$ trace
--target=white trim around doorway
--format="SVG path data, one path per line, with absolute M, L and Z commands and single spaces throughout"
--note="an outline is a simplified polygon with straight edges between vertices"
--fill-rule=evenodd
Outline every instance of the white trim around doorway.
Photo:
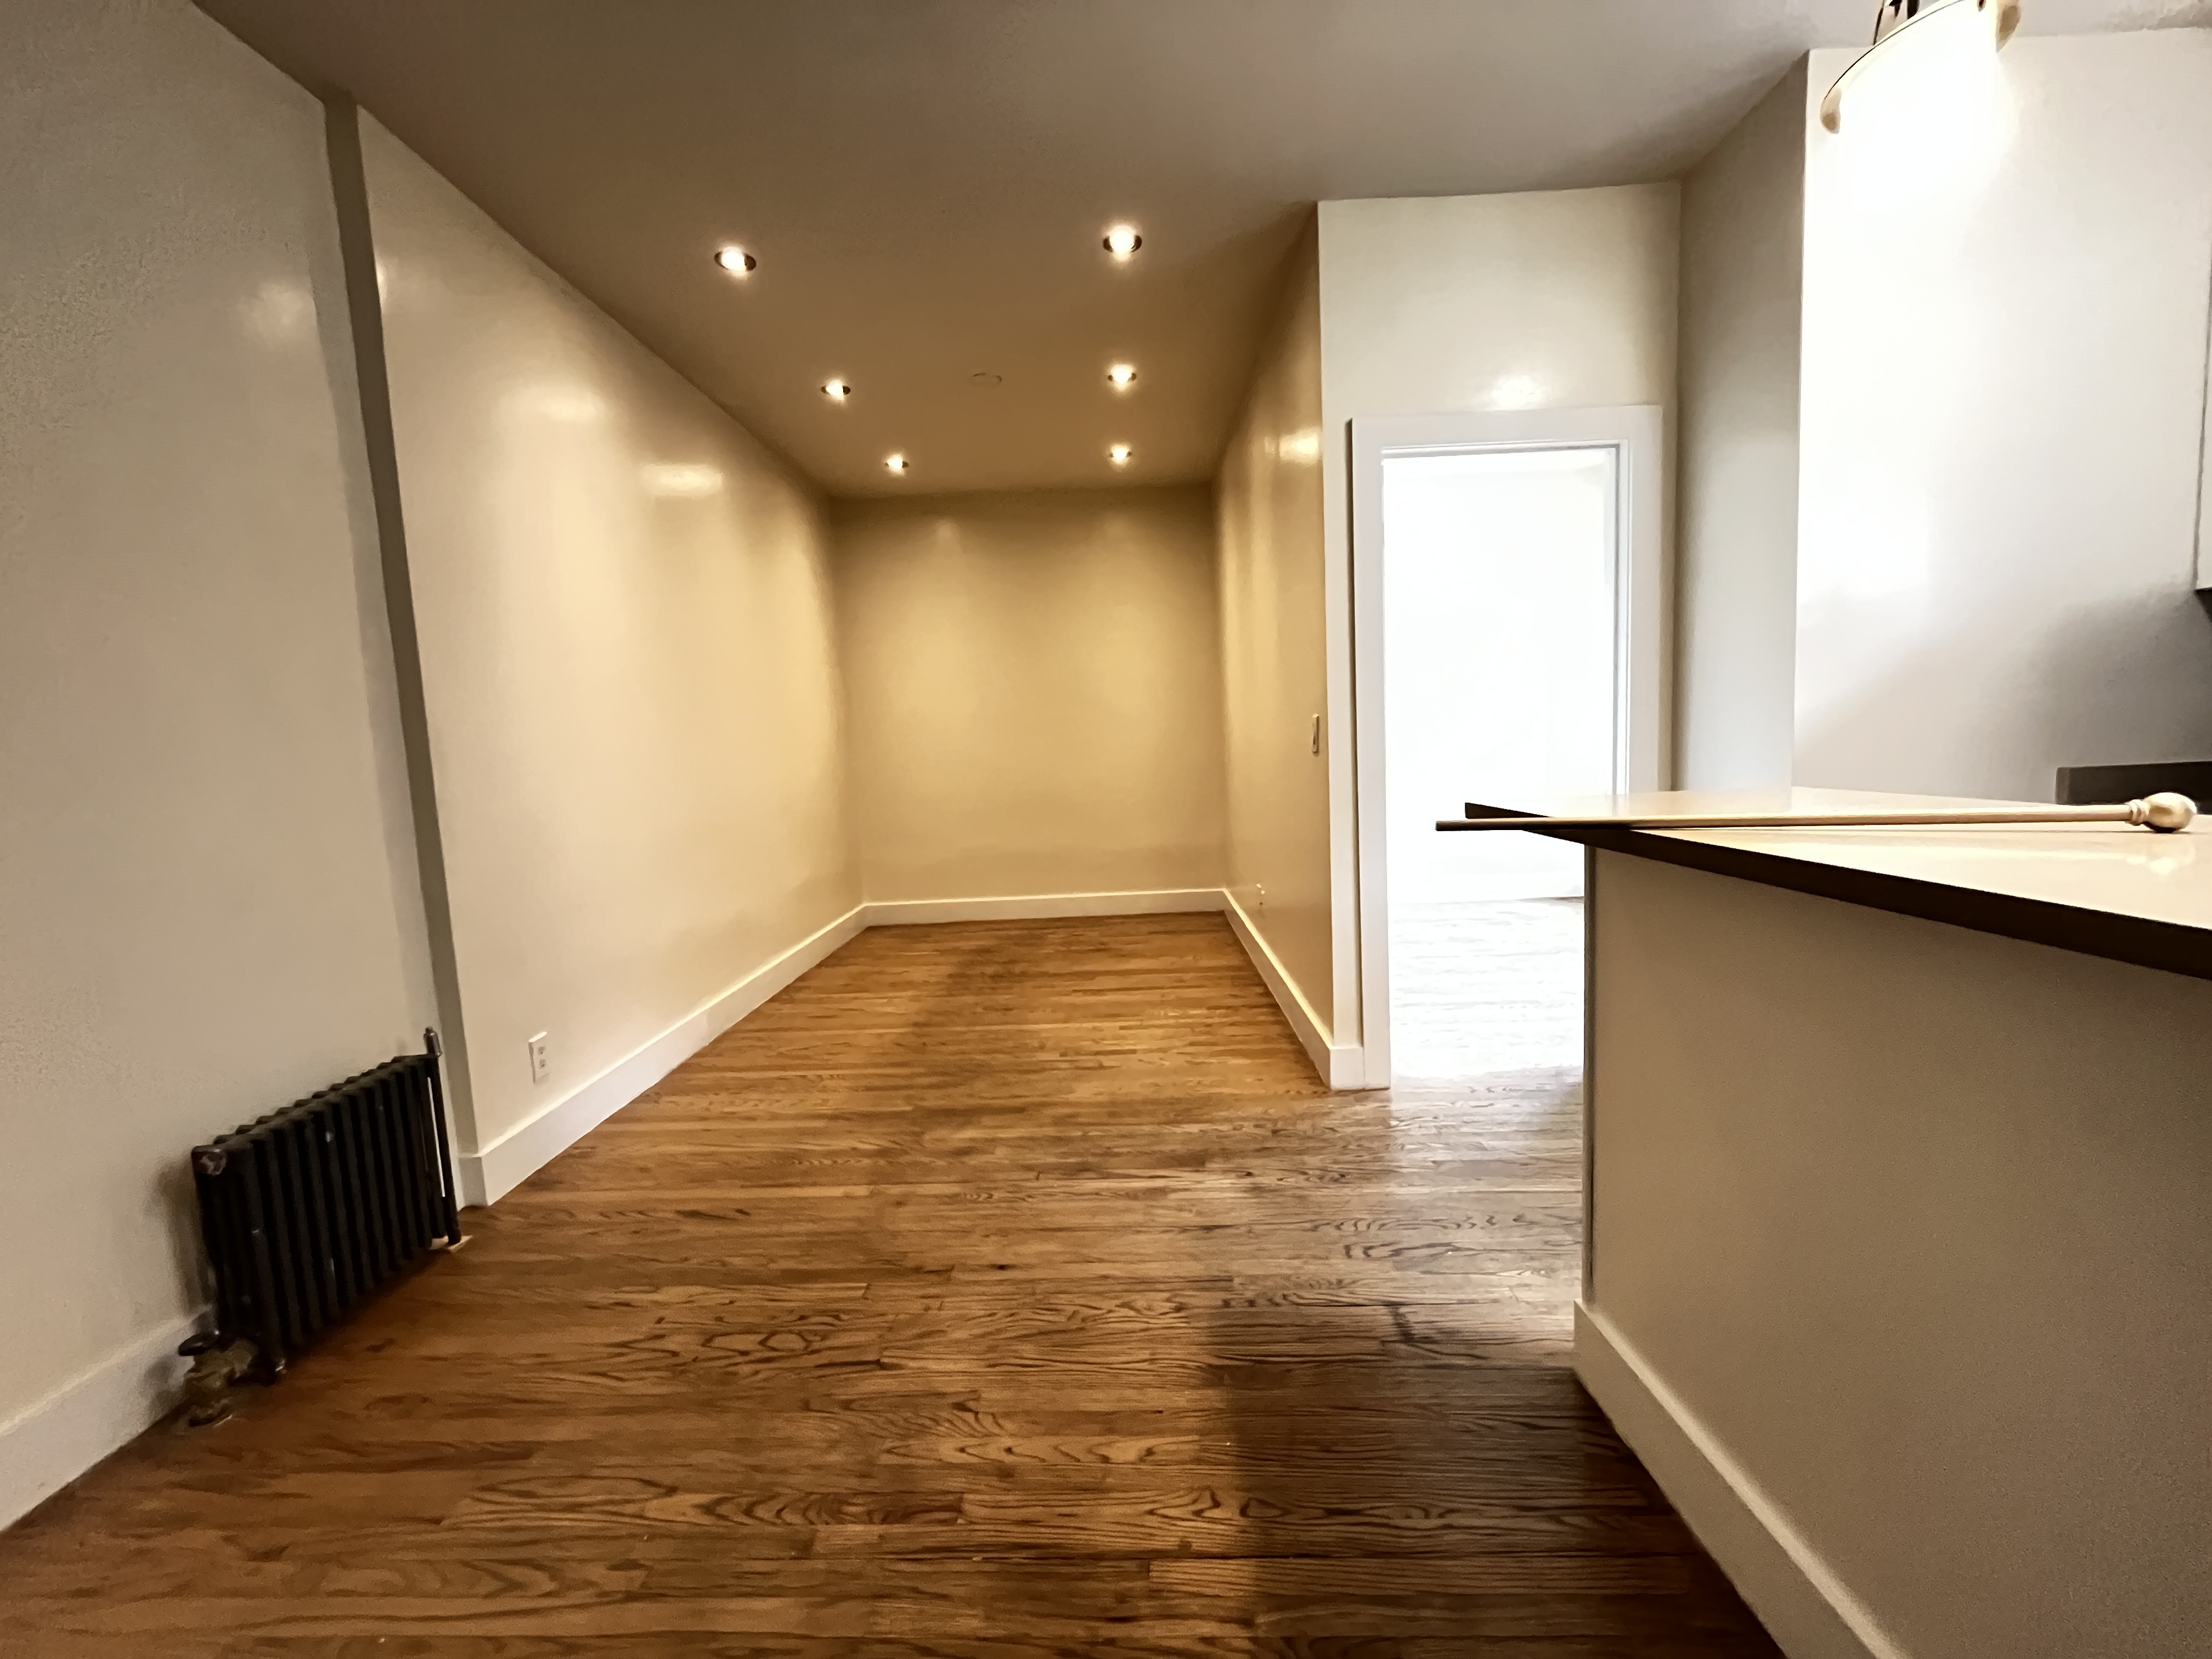
M 1633 791 L 1661 788 L 1668 775 L 1668 726 L 1667 480 L 1662 411 L 1656 404 L 1358 418 L 1351 421 L 1352 611 L 1357 908 L 1360 965 L 1361 1042 L 1366 1087 L 1387 1087 L 1392 1080 L 1389 1010 L 1384 674 L 1382 472 L 1386 457 L 1494 450 L 1611 447 L 1617 453 L 1620 479 L 1616 602 L 1624 761 L 1615 787 Z

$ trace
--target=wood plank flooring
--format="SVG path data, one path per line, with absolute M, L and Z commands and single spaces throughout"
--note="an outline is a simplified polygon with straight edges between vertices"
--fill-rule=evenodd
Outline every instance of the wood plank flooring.
M 1219 917 L 1179 916 L 872 930 L 471 1224 L 474 1243 L 400 1286 L 214 1431 L 154 1430 L 0 1538 L 0 1652 L 32 1657 L 537 1659 L 541 1656 L 1751 1656 L 1777 1652 L 1566 1370 L 1577 1234 L 1577 1113 L 1556 1071 L 1391 1093 L 1325 1094 Z

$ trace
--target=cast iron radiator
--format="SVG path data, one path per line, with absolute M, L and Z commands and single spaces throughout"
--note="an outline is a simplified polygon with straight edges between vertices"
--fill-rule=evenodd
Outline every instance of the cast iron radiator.
M 188 1349 L 244 1341 L 255 1345 L 257 1370 L 272 1378 L 318 1336 L 433 1248 L 449 1248 L 460 1238 L 434 1031 L 425 1031 L 427 1053 L 401 1055 L 192 1150 L 191 1162 L 205 1245 L 216 1280 L 216 1328 Z

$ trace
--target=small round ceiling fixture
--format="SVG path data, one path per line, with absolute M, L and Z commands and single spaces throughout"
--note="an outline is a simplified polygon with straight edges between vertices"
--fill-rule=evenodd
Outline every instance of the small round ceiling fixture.
M 1132 258 L 1142 246 L 1142 237 L 1133 226 L 1125 223 L 1111 226 L 1103 237 L 1103 246 L 1115 260 L 1125 261 Z
M 824 397 L 836 403 L 843 403 L 853 394 L 853 388 L 849 384 L 833 379 L 822 384 L 819 389 Z
M 755 257 L 740 247 L 732 245 L 720 247 L 714 255 L 714 263 L 726 272 L 734 276 L 743 277 L 757 268 L 757 262 Z
M 1106 377 L 1110 385 L 1118 389 L 1125 390 L 1133 386 L 1137 379 L 1137 370 L 1133 365 L 1127 363 L 1116 363 L 1108 368 Z
M 1117 466 L 1127 465 L 1133 459 L 1133 453 L 1132 447 L 1127 444 L 1117 443 L 1111 446 L 1108 453 L 1109 462 Z
M 903 474 L 909 470 L 910 463 L 903 454 L 895 453 L 885 459 L 884 465 L 887 470 L 895 474 Z

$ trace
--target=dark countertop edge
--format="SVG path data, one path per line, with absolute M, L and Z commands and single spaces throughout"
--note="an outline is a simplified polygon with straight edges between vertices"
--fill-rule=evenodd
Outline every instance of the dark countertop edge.
M 1533 833 L 1594 848 L 2005 937 L 2200 979 L 2212 980 L 2212 931 L 2171 922 L 1951 884 L 1631 829 L 1546 830 L 1532 827 Z M 1498 817 L 1528 815 L 1486 809 Z

